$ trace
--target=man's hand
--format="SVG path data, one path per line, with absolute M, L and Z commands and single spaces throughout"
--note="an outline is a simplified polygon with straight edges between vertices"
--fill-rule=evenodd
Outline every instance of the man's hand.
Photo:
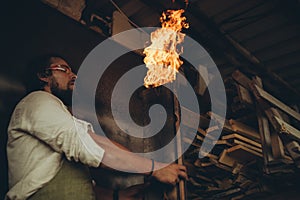
M 182 165 L 175 164 L 175 163 L 168 165 L 156 162 L 155 163 L 155 168 L 159 168 L 159 170 L 155 170 L 152 175 L 155 179 L 163 183 L 164 183 L 172 185 L 176 185 L 176 183 L 178 183 L 180 179 L 183 179 L 188 180 L 188 177 L 186 167 Z

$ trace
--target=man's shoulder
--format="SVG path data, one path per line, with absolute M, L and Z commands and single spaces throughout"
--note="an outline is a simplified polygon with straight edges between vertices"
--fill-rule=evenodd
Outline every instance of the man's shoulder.
M 30 104 L 34 106 L 42 105 L 45 104 L 54 103 L 61 104 L 61 101 L 56 97 L 50 93 L 43 91 L 35 91 L 30 93 L 21 100 L 21 104 Z
M 22 99 L 25 101 L 29 101 L 28 100 L 32 101 L 36 100 L 38 101 L 43 99 L 50 100 L 56 100 L 56 97 L 48 92 L 44 91 L 35 91 L 30 93 Z

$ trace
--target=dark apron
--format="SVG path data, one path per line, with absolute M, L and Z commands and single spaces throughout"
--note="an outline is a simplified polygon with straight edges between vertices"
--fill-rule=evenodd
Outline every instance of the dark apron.
M 54 178 L 42 188 L 38 190 L 35 194 L 28 198 L 28 200 L 95 200 L 95 195 L 93 190 L 91 178 L 90 173 L 88 167 L 80 163 L 72 162 L 64 160 L 63 164 L 60 170 Z

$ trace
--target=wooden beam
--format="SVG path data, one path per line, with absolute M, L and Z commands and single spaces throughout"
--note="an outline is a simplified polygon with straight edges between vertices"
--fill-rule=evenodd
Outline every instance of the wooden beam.
M 239 83 L 241 85 L 247 89 L 250 90 L 250 88 L 251 80 L 246 76 L 238 70 L 237 70 L 233 72 L 232 75 L 233 79 Z
M 231 134 L 223 136 L 222 135 L 222 140 L 232 140 L 237 139 L 241 141 L 245 142 L 251 145 L 255 146 L 259 148 L 262 148 L 262 145 L 259 143 L 245 137 L 239 134 L 235 133 Z
M 250 85 L 251 90 L 253 93 L 256 99 L 259 106 L 266 115 L 268 120 L 269 120 L 273 127 L 275 131 L 270 131 L 270 137 L 272 154 L 275 161 L 280 161 L 289 164 L 293 161 L 292 160 L 291 158 L 285 154 L 283 143 L 281 139 L 278 134 L 279 127 L 278 124 L 274 118 L 274 116 L 279 116 L 279 112 L 276 112 L 277 110 L 270 106 L 270 104 L 264 99 L 260 96 L 256 88 L 259 87 L 255 84 L 259 82 L 255 81 Z M 264 138 L 269 140 L 268 135 Z M 266 126 L 266 124 L 268 122 L 264 122 Z
M 249 90 L 248 90 L 243 86 L 239 84 L 237 84 L 236 87 L 237 87 L 238 95 L 240 102 L 247 105 L 253 105 L 253 101 L 249 92 Z
M 230 167 L 234 167 L 234 166 L 237 162 L 237 160 L 232 158 L 232 157 L 229 156 L 226 149 L 224 150 L 222 151 L 224 152 L 222 152 L 218 161 L 222 164 L 226 165 Z
M 285 144 L 286 148 L 288 151 L 290 155 L 294 161 L 297 167 L 300 168 L 300 146 L 298 142 L 296 141 L 291 141 Z
M 237 159 L 238 161 L 247 162 L 251 160 L 255 157 L 262 157 L 262 154 L 258 152 L 241 145 L 236 145 L 228 149 L 227 150 L 229 155 L 230 155 Z
M 247 125 L 232 119 L 230 119 L 229 122 L 231 126 L 233 131 L 241 134 L 246 137 L 250 138 L 258 142 L 260 142 L 260 136 L 258 132 L 256 130 L 251 127 L 247 126 Z
M 269 170 L 270 165 L 271 165 L 278 162 L 277 160 L 276 162 L 272 153 L 272 145 L 271 134 L 268 119 L 263 113 L 263 112 L 259 107 L 259 102 L 256 102 L 256 111 L 258 123 L 259 130 L 261 141 L 263 153 L 264 163 L 264 170 L 268 175 L 270 172 L 270 168 Z M 254 77 L 253 78 L 253 82 L 255 83 L 262 88 L 263 88 L 263 85 L 262 80 L 260 77 L 256 76 Z M 252 87 L 249 88 L 252 89 Z
M 274 117 L 280 127 L 280 133 L 286 134 L 287 135 L 298 141 L 300 141 L 300 131 L 292 126 L 281 119 L 275 116 Z
M 208 127 L 210 121 L 211 120 L 205 117 L 206 116 L 200 115 L 200 114 L 190 110 L 187 108 L 183 106 L 181 106 L 181 113 L 183 112 L 187 113 L 187 117 L 186 119 L 182 119 L 181 123 L 182 123 L 186 126 L 191 128 L 195 128 L 194 124 L 199 124 L 199 127 L 205 128 Z
M 283 111 L 285 112 L 299 121 L 300 121 L 300 114 L 285 104 L 262 89 L 259 86 L 255 85 L 254 86 L 259 96 L 266 100 Z
M 262 153 L 262 149 L 249 144 L 239 140 L 235 139 L 233 141 L 233 145 L 240 145 L 250 149 L 256 151 L 260 153 Z
M 262 146 L 263 151 L 264 163 L 265 168 L 264 168 L 266 172 L 269 172 L 268 167 L 270 164 L 271 163 L 275 161 L 274 157 L 272 153 L 272 149 L 271 136 L 268 119 L 267 118 L 258 107 L 257 109 L 257 114 L 259 130 Z
M 209 115 L 211 119 L 216 121 L 219 124 L 221 124 L 222 121 L 224 121 L 223 130 L 227 131 L 228 132 L 233 132 L 232 128 L 228 120 L 210 111 L 207 113 L 208 117 Z

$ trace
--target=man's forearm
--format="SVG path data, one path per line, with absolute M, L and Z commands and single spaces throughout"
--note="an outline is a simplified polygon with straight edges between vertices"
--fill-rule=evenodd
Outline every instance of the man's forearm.
M 104 149 L 105 151 L 102 161 L 106 165 L 101 164 L 102 167 L 106 167 L 121 171 L 135 173 L 141 173 L 147 175 L 151 174 L 154 178 L 163 183 L 174 185 L 179 182 L 179 179 L 182 178 L 187 180 L 188 178 L 186 171 L 186 167 L 182 165 L 179 165 L 175 163 L 170 164 L 157 162 L 137 155 L 131 152 L 123 146 L 117 143 L 111 144 L 112 142 L 108 139 L 104 137 L 97 135 L 93 132 L 89 132 L 89 133 L 96 143 Z
M 91 137 L 93 138 L 95 142 L 105 150 L 104 156 L 102 160 L 103 166 L 107 167 L 121 171 L 124 171 L 134 173 L 142 173 L 147 175 L 151 173 L 150 172 L 152 168 L 152 161 L 149 159 L 138 156 L 131 152 L 125 147 L 117 143 L 113 142 L 106 138 L 98 135 L 92 132 L 90 132 Z M 157 165 L 161 165 L 162 164 L 154 163 Z

